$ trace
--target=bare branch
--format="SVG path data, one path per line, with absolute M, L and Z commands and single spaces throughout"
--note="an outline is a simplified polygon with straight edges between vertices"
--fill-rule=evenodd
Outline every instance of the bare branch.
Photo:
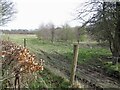
M 0 0 L 0 5 L 1 3 L 0 8 L 0 16 L 1 14 L 0 19 L 0 26 L 1 26 L 5 24 L 9 21 L 11 21 L 13 16 L 16 12 L 14 8 L 14 4 L 11 2 L 7 0 Z

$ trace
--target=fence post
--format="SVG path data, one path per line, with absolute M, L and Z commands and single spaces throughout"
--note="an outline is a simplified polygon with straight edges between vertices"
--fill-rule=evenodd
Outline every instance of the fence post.
M 24 47 L 26 47 L 26 39 L 24 37 Z
M 74 54 L 72 63 L 71 72 L 70 82 L 73 87 L 74 84 L 75 76 L 77 64 L 78 57 L 79 45 L 80 44 L 74 44 L 74 51 L 73 52 Z

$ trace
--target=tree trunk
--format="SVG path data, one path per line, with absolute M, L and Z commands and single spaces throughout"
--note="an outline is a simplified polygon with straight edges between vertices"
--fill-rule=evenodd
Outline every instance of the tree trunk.
M 106 5 L 106 2 L 104 2 L 103 5 L 103 19 L 104 23 L 103 26 L 105 31 L 106 29 L 106 34 L 107 40 L 109 43 L 109 47 L 112 54 L 114 57 L 113 53 L 114 55 L 114 38 L 111 32 L 111 28 L 109 28 L 109 24 L 107 20 L 106 19 L 107 15 L 106 17 L 106 10 L 105 12 L 106 7 L 105 9 Z
M 118 57 L 119 59 L 118 60 L 120 63 L 120 2 L 116 2 L 116 9 L 117 13 L 116 11 L 117 15 L 117 22 L 115 30 L 115 34 L 113 44 L 114 51 L 113 55 L 114 57 Z

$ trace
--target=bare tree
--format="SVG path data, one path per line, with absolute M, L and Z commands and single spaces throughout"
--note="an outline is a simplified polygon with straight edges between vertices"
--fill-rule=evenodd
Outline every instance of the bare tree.
M 51 41 L 53 44 L 55 37 L 55 28 L 53 24 L 51 23 L 48 24 L 50 31 L 51 29 Z
M 12 2 L 8 0 L 0 0 L 0 26 L 2 26 L 8 22 L 9 21 L 11 21 L 13 16 L 16 12 L 16 10 L 15 10 L 13 2 Z
M 77 42 L 80 43 L 78 42 L 83 41 L 83 38 L 82 38 L 85 34 L 85 28 L 81 28 L 80 26 L 77 26 L 73 29 L 75 29 L 75 33 Z
M 53 44 L 55 37 L 55 29 L 53 24 L 51 23 L 49 23 L 45 25 L 43 24 L 41 25 L 37 31 L 37 33 L 36 33 L 39 39 L 48 40 L 50 40 Z
M 87 25 L 89 26 L 89 32 L 93 35 L 94 35 L 95 38 L 99 40 L 106 41 L 109 43 L 109 46 L 113 56 L 116 57 L 120 57 L 120 32 L 119 34 L 120 30 L 120 2 L 103 2 L 106 0 L 90 0 L 90 1 L 85 3 L 81 10 L 78 11 L 78 15 L 77 19 L 78 19 L 83 22 L 83 24 L 81 28 Z

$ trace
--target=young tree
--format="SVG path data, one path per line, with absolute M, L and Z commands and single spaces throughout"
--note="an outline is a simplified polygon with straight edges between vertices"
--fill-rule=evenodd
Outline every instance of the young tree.
M 74 27 L 75 34 L 76 38 L 75 38 L 78 43 L 79 43 L 79 42 L 84 40 L 85 32 L 85 28 L 81 28 L 80 26 L 75 26 L 77 27 Z
M 50 24 L 49 22 L 48 27 L 51 33 L 51 41 L 53 44 L 55 37 L 55 28 L 53 24 L 51 22 Z
M 39 39 L 47 40 L 51 40 L 52 44 L 54 42 L 55 36 L 55 28 L 53 24 L 51 23 L 49 23 L 45 25 L 43 24 L 41 25 L 37 31 L 36 34 Z
M 61 36 L 62 40 L 69 41 L 67 40 L 72 41 L 73 41 L 74 38 L 75 40 L 75 31 L 74 33 L 72 26 L 71 28 L 68 24 L 64 24 L 66 25 L 63 25 L 62 30 L 62 36 L 61 34 L 62 38 Z
M 39 39 L 45 40 L 49 40 L 50 36 L 50 30 L 48 30 L 48 26 L 43 24 L 41 25 L 40 26 L 37 30 L 36 34 Z

